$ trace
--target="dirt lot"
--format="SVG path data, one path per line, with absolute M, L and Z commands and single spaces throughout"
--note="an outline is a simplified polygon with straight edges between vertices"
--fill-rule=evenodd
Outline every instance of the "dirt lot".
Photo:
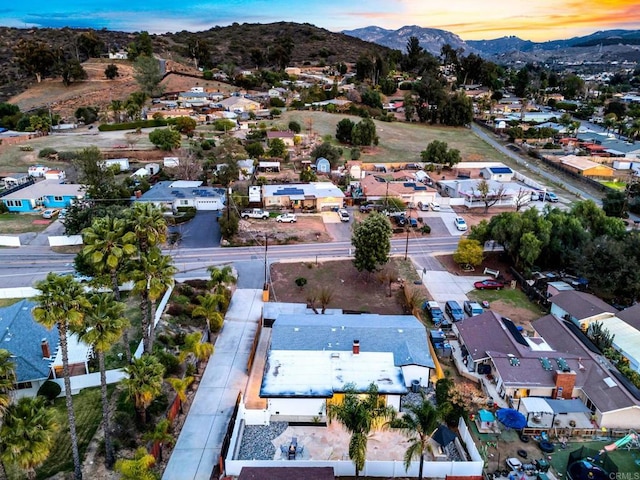
M 254 219 L 240 220 L 239 225 L 239 232 L 234 238 L 233 245 L 242 245 L 263 244 L 265 235 L 269 236 L 269 243 L 280 244 L 318 242 L 329 242 L 333 240 L 326 231 L 323 220 L 320 216 L 312 215 L 297 215 L 297 223 L 278 223 L 272 218 L 266 220 Z
M 323 287 L 328 287 L 334 292 L 327 308 L 337 308 L 383 314 L 404 314 L 403 310 L 396 300 L 400 286 L 397 282 L 392 285 L 390 297 L 387 286 L 376 280 L 375 276 L 371 276 L 358 272 L 350 261 L 329 261 L 331 262 L 307 263 L 281 263 L 272 265 L 271 269 L 272 287 L 272 298 L 277 301 L 306 303 L 309 293 L 317 291 Z M 297 277 L 305 277 L 308 283 L 301 289 L 294 284 Z M 397 265 L 398 271 L 403 271 L 402 261 L 398 259 L 392 259 L 392 264 Z

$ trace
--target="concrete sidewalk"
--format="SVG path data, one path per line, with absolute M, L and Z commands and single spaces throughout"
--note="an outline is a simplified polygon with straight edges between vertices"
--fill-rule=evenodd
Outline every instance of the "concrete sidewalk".
M 225 318 L 224 327 L 216 342 L 214 354 L 210 359 L 187 417 L 162 478 L 166 480 L 209 480 L 219 457 L 223 439 L 239 392 L 245 388 L 248 378 L 246 368 L 249 354 L 262 312 L 262 290 L 252 289 L 236 289 Z

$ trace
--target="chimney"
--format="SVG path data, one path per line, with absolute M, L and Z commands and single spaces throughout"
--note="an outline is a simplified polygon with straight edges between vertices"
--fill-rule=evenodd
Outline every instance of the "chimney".
M 576 376 L 576 371 L 564 372 L 557 370 L 555 373 L 555 383 L 556 389 L 553 397 L 558 398 L 571 399 L 573 396 L 573 390 L 575 386 Z
M 352 351 L 353 355 L 358 355 L 360 352 L 360 347 L 359 340 L 353 340 Z
M 41 344 L 41 346 L 43 358 L 50 358 L 51 356 L 50 348 L 47 339 L 42 339 Z

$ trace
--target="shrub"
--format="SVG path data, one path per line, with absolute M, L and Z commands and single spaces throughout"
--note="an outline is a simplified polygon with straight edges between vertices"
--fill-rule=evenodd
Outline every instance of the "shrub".
M 50 402 L 51 402 L 60 395 L 61 391 L 60 385 L 53 381 L 47 380 L 42 384 L 37 393 L 37 396 L 42 396 L 46 398 Z
M 178 304 L 174 303 L 170 304 L 166 311 L 167 314 L 176 317 L 182 315 L 184 311 L 184 307 L 183 306 Z
M 70 162 L 76 159 L 77 157 L 77 153 L 73 151 L 60 151 L 62 152 L 58 152 L 58 160 L 63 161 Z
M 304 277 L 299 277 L 295 279 L 295 284 L 302 290 L 307 283 L 307 279 Z
M 420 229 L 421 233 L 424 234 L 430 234 L 431 232 L 431 228 L 429 225 L 425 224 Z
M 130 130 L 139 128 L 154 127 L 162 127 L 167 126 L 168 122 L 162 119 L 155 119 L 151 120 L 142 120 L 131 122 L 120 123 L 112 124 L 103 124 L 98 127 L 98 131 L 107 131 Z
M 154 354 L 162 364 L 165 368 L 165 378 L 169 376 L 178 374 L 180 370 L 180 362 L 176 355 L 170 353 L 159 349 L 156 353 L 155 351 Z
M 32 145 L 22 145 L 19 147 L 20 151 L 25 151 L 29 152 L 34 150 Z
M 47 147 L 42 149 L 41 149 L 38 154 L 38 158 L 47 158 L 51 156 L 55 155 L 59 152 L 53 148 Z

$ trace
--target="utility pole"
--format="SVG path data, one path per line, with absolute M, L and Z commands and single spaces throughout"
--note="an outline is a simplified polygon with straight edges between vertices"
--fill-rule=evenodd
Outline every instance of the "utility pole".
M 410 229 L 411 225 L 411 212 L 409 212 L 409 216 L 406 227 L 406 240 L 405 251 L 404 260 L 406 261 L 408 257 L 409 236 Z
M 264 289 L 266 289 L 268 284 L 267 279 L 268 279 L 267 274 L 268 274 L 267 269 L 267 265 L 268 265 L 267 261 L 268 243 L 268 235 L 269 234 L 265 233 L 265 241 L 264 262 Z
M 230 220 L 230 199 L 231 187 L 227 187 L 227 202 L 226 200 L 227 206 L 227 222 L 231 221 Z

